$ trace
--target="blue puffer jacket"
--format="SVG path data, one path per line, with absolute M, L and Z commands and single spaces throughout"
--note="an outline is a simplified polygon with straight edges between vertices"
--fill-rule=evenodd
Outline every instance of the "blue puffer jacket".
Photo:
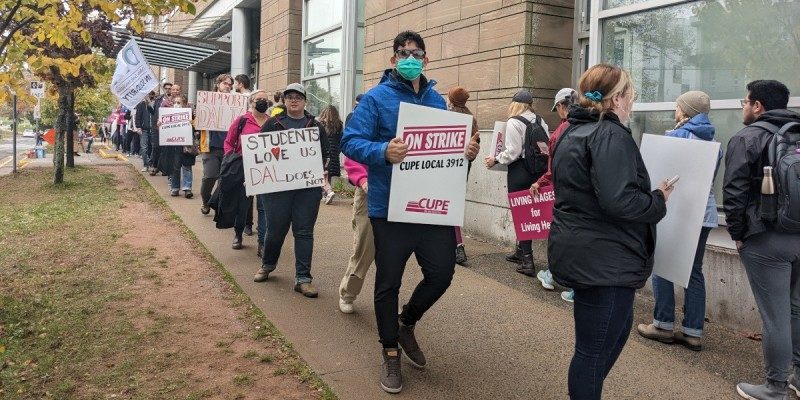
M 374 218 L 386 218 L 388 214 L 389 193 L 391 185 L 392 165 L 386 161 L 385 154 L 389 141 L 396 137 L 397 121 L 401 102 L 426 106 L 446 110 L 446 103 L 442 96 L 432 88 L 437 82 L 421 77 L 419 94 L 415 93 L 411 85 L 391 69 L 385 71 L 381 83 L 364 94 L 345 129 L 341 141 L 341 150 L 347 157 L 368 166 L 368 216 Z
M 666 136 L 709 141 L 714 141 L 715 129 L 709 119 L 707 114 L 701 113 L 692 118 L 683 125 L 674 130 L 666 132 Z M 714 228 L 718 227 L 718 215 L 712 180 L 712 185 L 708 199 L 703 223 L 703 227 L 709 227 Z M 722 150 L 720 149 L 714 175 L 715 178 L 722 158 Z

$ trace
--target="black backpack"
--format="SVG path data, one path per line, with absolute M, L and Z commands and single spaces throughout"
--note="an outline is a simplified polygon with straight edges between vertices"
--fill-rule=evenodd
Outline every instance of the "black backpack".
M 523 150 L 524 158 L 519 159 L 527 170 L 536 180 L 547 171 L 549 154 L 548 149 L 549 137 L 546 132 L 541 123 L 541 117 L 536 115 L 535 121 L 532 122 L 521 116 L 516 116 L 512 118 L 524 123 L 526 127 L 523 143 Z
M 750 126 L 757 126 L 769 131 L 772 135 L 765 149 L 766 156 L 764 166 L 771 166 L 773 170 L 773 179 L 775 188 L 774 207 L 762 207 L 765 200 L 762 195 L 761 218 L 772 223 L 773 227 L 778 231 L 789 233 L 800 233 L 800 149 L 800 123 L 794 122 L 787 123 L 780 127 L 760 120 Z

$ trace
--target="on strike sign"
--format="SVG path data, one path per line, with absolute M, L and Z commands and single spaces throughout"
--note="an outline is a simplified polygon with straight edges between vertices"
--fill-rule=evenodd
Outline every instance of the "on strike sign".
M 159 115 L 160 128 L 159 137 L 159 146 L 188 146 L 193 144 L 191 119 L 193 111 L 189 108 L 159 108 Z
M 233 120 L 247 111 L 248 101 L 248 96 L 235 93 L 228 93 L 204 91 L 198 91 L 196 102 L 196 129 L 201 130 L 226 131 L 227 132 L 231 125 Z
M 547 239 L 549 234 L 550 227 L 553 216 L 553 207 L 555 200 L 554 192 L 552 187 L 540 188 L 538 196 L 533 196 L 528 189 L 508 194 L 509 202 L 516 235 L 518 241 Z
M 495 121 L 491 143 L 489 145 L 489 155 L 491 158 L 496 159 L 497 155 L 501 153 L 505 150 L 505 140 L 506 122 L 502 121 Z M 496 171 L 507 171 L 507 165 L 497 163 L 489 170 Z
M 397 135 L 409 146 L 406 158 L 401 162 L 393 166 L 388 215 L 388 221 L 442 225 L 459 226 L 463 224 L 467 168 L 468 164 L 464 153 L 469 141 L 473 116 L 405 103 L 401 103 L 398 116 Z
M 248 196 L 260 194 L 324 186 L 322 153 L 321 149 L 319 127 L 249 134 L 241 136 L 246 190 Z

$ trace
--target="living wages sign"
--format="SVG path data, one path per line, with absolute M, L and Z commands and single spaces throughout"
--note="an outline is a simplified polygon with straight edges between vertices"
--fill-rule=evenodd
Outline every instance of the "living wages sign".
M 396 136 L 402 139 L 409 146 L 405 160 L 393 166 L 388 215 L 388 221 L 457 226 L 463 225 L 467 171 L 468 163 L 464 154 L 470 138 L 473 117 L 469 115 L 405 103 L 400 104 Z
M 489 155 L 492 159 L 496 159 L 497 156 L 505 150 L 505 142 L 506 122 L 502 121 L 496 121 L 494 126 L 492 138 L 489 147 Z M 489 170 L 496 171 L 507 171 L 507 165 L 497 163 Z
M 509 203 L 516 235 L 518 241 L 535 240 L 540 240 L 547 239 L 548 237 L 553 217 L 553 208 L 555 200 L 555 195 L 552 186 L 542 188 L 537 196 L 532 195 L 529 190 L 524 190 L 508 194 Z
M 160 124 L 159 131 L 159 146 L 188 146 L 193 144 L 191 119 L 193 111 L 189 108 L 159 108 L 159 120 Z
M 158 86 L 158 81 L 146 61 L 140 49 L 133 38 L 122 49 L 118 54 L 116 58 L 116 68 L 112 78 L 111 87 L 112 91 L 119 99 L 121 103 L 130 109 L 134 109 L 146 96 Z
M 243 162 L 246 192 L 248 196 L 314 187 L 321 187 L 324 183 L 322 154 L 320 142 L 320 132 L 318 127 L 249 134 L 241 136 L 243 155 Z
M 234 119 L 243 114 L 247 111 L 248 101 L 248 97 L 237 93 L 228 93 L 204 91 L 198 91 L 196 101 L 196 128 L 199 130 L 228 131 Z

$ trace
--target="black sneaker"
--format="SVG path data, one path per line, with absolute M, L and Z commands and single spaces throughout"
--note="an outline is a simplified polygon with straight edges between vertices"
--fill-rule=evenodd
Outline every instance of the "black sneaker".
M 384 361 L 382 365 L 382 371 L 380 384 L 382 389 L 387 392 L 395 394 L 401 392 L 402 388 L 402 378 L 400 356 L 402 350 L 398 348 L 384 348 L 382 352 Z
M 459 244 L 456 249 L 456 263 L 464 267 L 467 261 L 467 256 L 465 252 L 465 249 L 463 244 Z
M 235 236 L 233 241 L 232 244 L 232 249 L 237 250 L 241 249 L 244 247 L 242 241 L 242 237 L 237 235 L 238 236 Z
M 184 195 L 186 199 L 189 199 L 193 198 L 193 194 L 191 190 L 185 190 L 185 194 Z
M 408 361 L 417 368 L 424 368 L 426 364 L 426 359 L 415 338 L 414 331 L 415 325 L 406 325 L 401 322 L 400 321 L 398 335 L 398 343 Z
M 202 205 L 201 208 L 201 213 L 205 215 L 208 215 L 210 212 L 210 207 L 207 205 Z
M 246 225 L 243 232 L 245 236 L 252 236 L 253 234 L 252 226 L 250 225 Z
M 514 252 L 507 255 L 506 255 L 505 259 L 509 262 L 515 263 L 518 264 L 522 264 L 523 260 L 522 253 L 522 251 L 518 246 Z

